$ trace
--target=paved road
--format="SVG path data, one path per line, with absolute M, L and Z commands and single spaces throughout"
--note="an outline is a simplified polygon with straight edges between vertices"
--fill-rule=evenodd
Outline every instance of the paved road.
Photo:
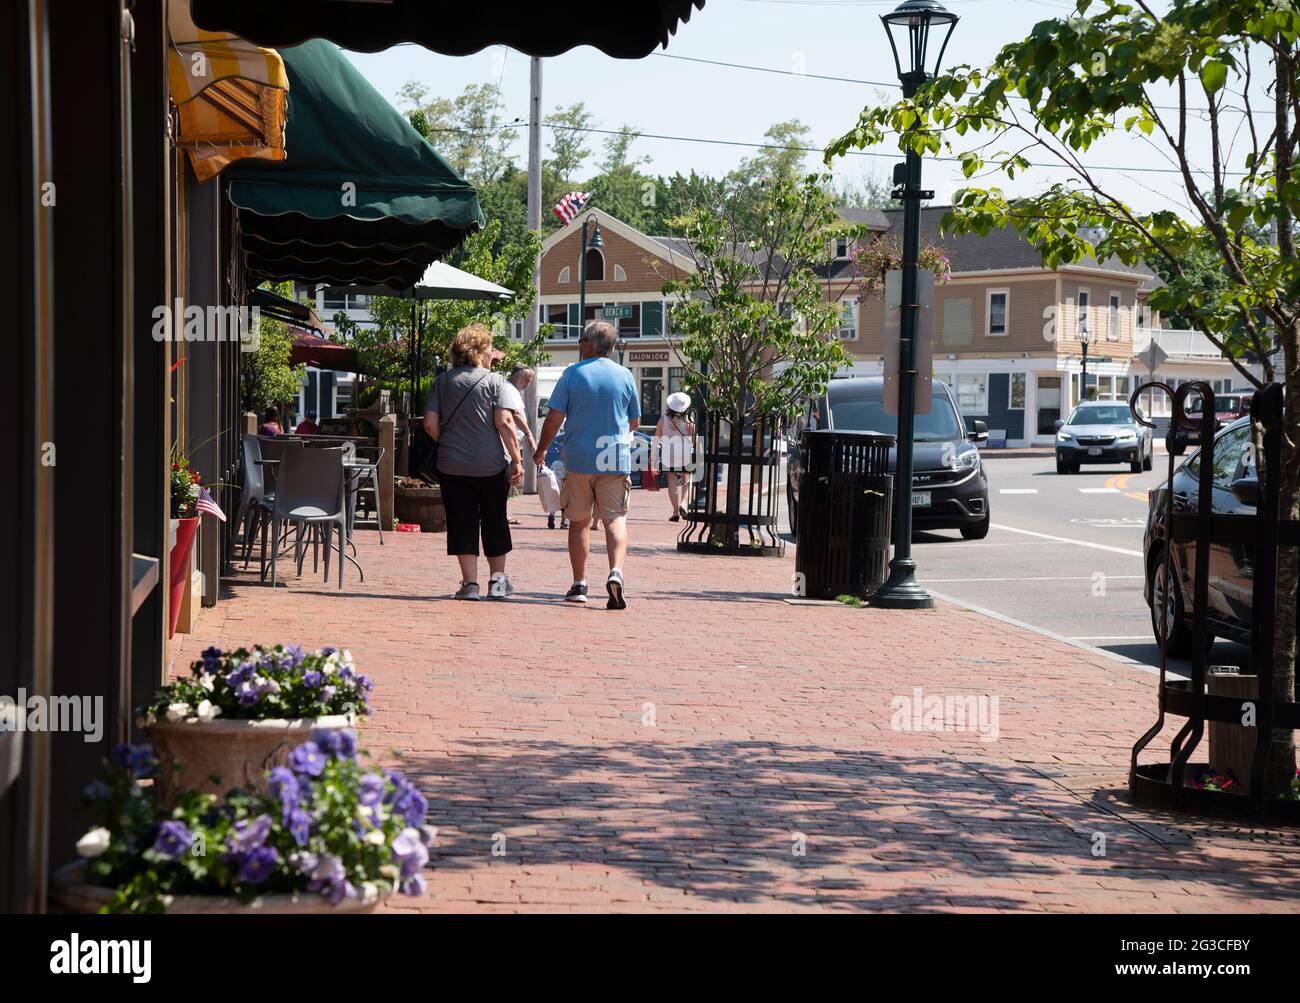
M 1149 611 L 1143 599 L 1142 540 L 1147 508 L 1147 490 L 1166 477 L 1166 456 L 1157 453 L 1154 472 L 1132 474 L 1119 465 L 1085 468 L 1077 475 L 1057 475 L 1052 457 L 992 459 L 985 463 L 990 478 L 991 530 L 985 541 L 964 542 L 956 531 L 919 534 L 914 549 L 920 579 L 932 590 L 1038 628 L 1154 666 L 1159 664 L 1159 653 L 1152 637 Z M 1212 653 L 1213 663 L 1248 665 L 1249 651 L 1241 646 L 1219 640 Z M 1185 674 L 1188 663 L 1170 661 L 1172 670 Z

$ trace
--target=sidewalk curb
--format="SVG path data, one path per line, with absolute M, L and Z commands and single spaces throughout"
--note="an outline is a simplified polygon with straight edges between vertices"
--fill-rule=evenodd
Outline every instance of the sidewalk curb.
M 1157 677 L 1161 674 L 1158 668 L 1110 651 L 1068 638 L 1055 632 L 1020 621 L 991 610 L 972 604 L 933 590 L 928 590 L 932 596 L 949 604 L 963 608 L 992 619 L 1051 639 Z

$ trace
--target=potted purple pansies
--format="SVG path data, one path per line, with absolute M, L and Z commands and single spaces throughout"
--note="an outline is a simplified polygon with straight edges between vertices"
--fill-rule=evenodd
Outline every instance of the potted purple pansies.
M 156 782 L 162 804 L 171 806 L 186 788 L 218 795 L 232 788 L 264 790 L 267 770 L 286 764 L 291 753 L 314 731 L 348 728 L 369 712 L 370 680 L 357 671 L 348 650 L 327 647 L 310 653 L 295 645 L 258 646 L 224 651 L 212 646 L 191 666 L 191 673 L 161 689 L 150 704 L 139 710 L 138 724 L 148 735 L 159 763 Z
M 77 844 L 80 860 L 57 871 L 50 895 L 60 907 L 78 912 L 220 913 L 249 910 L 270 913 L 369 911 L 395 892 L 416 897 L 426 891 L 424 872 L 437 831 L 425 823 L 427 799 L 398 772 L 367 764 L 351 728 L 313 732 L 288 755 L 286 764 L 267 771 L 262 791 L 231 791 L 224 799 L 192 789 L 180 793 L 172 807 L 163 807 L 143 783 L 160 766 L 150 746 L 118 746 L 106 766 L 106 777 L 86 789 L 86 801 L 100 820 Z

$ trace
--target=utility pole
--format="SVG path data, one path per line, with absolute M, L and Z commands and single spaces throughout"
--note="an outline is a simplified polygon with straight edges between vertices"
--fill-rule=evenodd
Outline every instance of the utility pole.
M 531 57 L 530 64 L 529 147 L 528 168 L 527 201 L 528 227 L 541 239 L 541 164 L 541 108 L 542 62 L 541 57 Z M 538 418 L 538 381 L 535 377 L 524 394 L 528 422 L 535 441 L 539 433 Z M 524 321 L 524 338 L 529 342 L 537 335 L 539 328 L 539 304 L 535 303 Z M 536 469 L 531 461 L 524 462 L 524 494 L 536 493 Z M 540 299 L 540 253 L 533 268 L 533 286 Z

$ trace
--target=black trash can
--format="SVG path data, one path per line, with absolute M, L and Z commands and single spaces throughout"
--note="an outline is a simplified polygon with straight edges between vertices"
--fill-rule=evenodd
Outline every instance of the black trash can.
M 893 489 L 893 476 L 888 473 L 888 453 L 895 443 L 894 436 L 870 432 L 807 430 L 800 437 L 799 504 L 796 537 L 796 580 L 807 598 L 834 598 L 844 594 L 866 598 L 887 579 L 890 554 Z

